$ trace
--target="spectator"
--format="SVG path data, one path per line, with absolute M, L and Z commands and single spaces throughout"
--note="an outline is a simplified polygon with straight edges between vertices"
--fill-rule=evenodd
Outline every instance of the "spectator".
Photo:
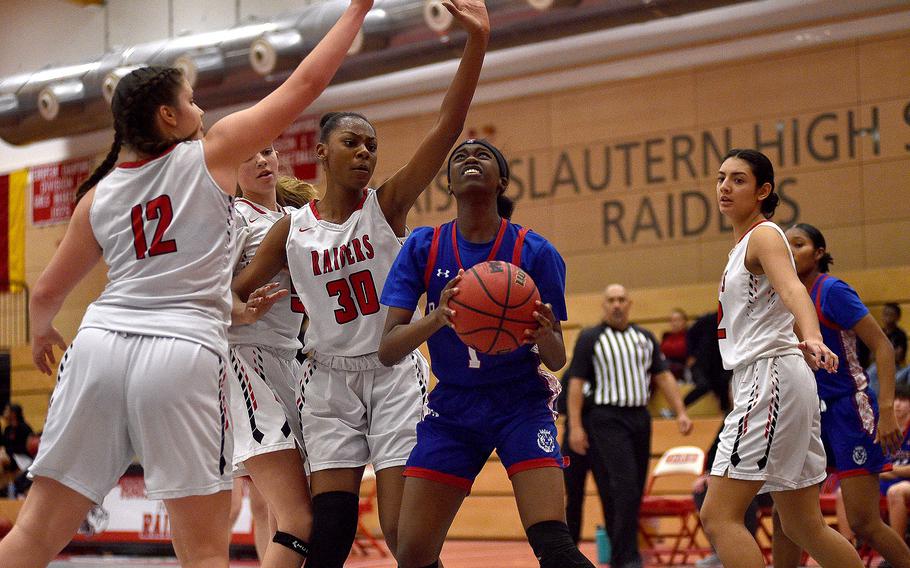
M 15 472 L 25 469 L 31 462 L 28 449 L 28 438 L 33 434 L 33 430 L 24 419 L 23 411 L 21 405 L 9 403 L 5 408 L 2 415 L 5 426 L 3 433 L 2 445 L 8 458 L 8 462 L 5 466 L 6 471 Z
M 890 334 L 886 333 L 891 341 L 894 349 L 895 365 L 896 369 L 895 376 L 895 385 L 910 382 L 910 366 L 906 366 L 907 337 L 901 333 L 896 333 Z M 872 363 L 866 371 L 869 379 L 869 386 L 878 396 L 879 390 L 878 368 L 876 363 Z
M 669 320 L 670 330 L 663 334 L 660 345 L 660 349 L 666 360 L 669 369 L 678 382 L 689 382 L 687 367 L 688 352 L 687 343 L 687 315 L 681 308 L 676 308 L 671 311 Z
M 676 412 L 679 430 L 686 435 L 692 430 L 692 423 L 685 411 L 675 379 L 667 369 L 655 337 L 649 332 L 629 322 L 632 302 L 623 286 L 614 284 L 607 287 L 604 296 L 604 319 L 602 323 L 582 331 L 576 343 L 571 364 L 567 372 L 569 378 L 568 407 L 570 449 L 585 456 L 589 450 L 604 466 L 605 477 L 600 480 L 599 492 L 607 497 L 603 503 L 606 530 L 613 544 L 612 566 L 619 568 L 638 568 L 642 565 L 637 542 L 637 521 L 650 458 L 651 418 L 647 408 L 651 380 L 655 381 Z M 593 387 L 593 403 L 591 409 L 582 417 L 585 382 Z
M 729 387 L 733 371 L 724 370 L 717 339 L 717 312 L 710 312 L 697 319 L 687 332 L 687 343 L 691 360 L 690 368 L 695 388 L 686 395 L 683 403 L 688 407 L 710 391 L 717 397 L 721 409 L 724 414 L 730 411 L 731 405 Z
M 908 508 L 910 501 L 910 385 L 904 383 L 896 385 L 895 392 L 894 410 L 899 424 L 903 428 L 904 434 L 903 442 L 899 451 L 892 455 L 892 471 L 880 474 L 881 493 L 887 496 L 888 504 L 889 524 L 898 535 L 905 536 L 907 528 Z
M 907 338 L 906 332 L 896 324 L 900 321 L 902 313 L 900 306 L 896 303 L 886 303 L 883 307 L 881 321 L 881 327 L 896 349 L 898 345 L 905 345 L 904 352 L 906 352 Z M 868 347 L 864 344 L 860 342 L 857 346 L 860 362 L 864 368 L 868 368 L 871 361 L 871 357 Z M 899 369 L 905 365 L 903 357 L 896 361 Z M 877 392 L 877 384 L 875 388 Z

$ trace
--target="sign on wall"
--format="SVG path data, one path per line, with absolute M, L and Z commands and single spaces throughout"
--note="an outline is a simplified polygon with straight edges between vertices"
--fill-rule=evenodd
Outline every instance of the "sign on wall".
M 32 224 L 37 226 L 50 225 L 67 222 L 71 216 L 74 208 L 75 195 L 79 185 L 87 178 L 93 169 L 94 158 L 88 157 L 75 159 L 48 165 L 37 166 L 30 169 L 30 173 L 32 184 Z

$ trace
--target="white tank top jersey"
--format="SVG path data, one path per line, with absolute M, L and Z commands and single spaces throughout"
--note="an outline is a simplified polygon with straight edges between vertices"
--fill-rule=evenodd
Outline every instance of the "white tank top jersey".
M 750 364 L 758 359 L 789 354 L 802 354 L 797 347 L 798 340 L 793 330 L 794 318 L 772 287 L 766 275 L 753 275 L 744 265 L 750 237 L 758 227 L 771 227 L 779 234 L 787 248 L 791 264 L 795 265 L 785 236 L 780 227 L 769 221 L 761 221 L 747 231 L 731 251 L 719 288 L 718 327 L 718 340 L 725 369 L 734 369 Z
M 358 356 L 377 352 L 388 308 L 379 304 L 379 296 L 394 260 L 401 248 L 401 242 L 389 225 L 380 207 L 376 191 L 368 188 L 360 207 L 343 224 L 334 224 L 320 219 L 314 201 L 292 214 L 287 244 L 288 263 L 293 284 L 309 317 L 303 350 L 336 356 Z
M 289 271 L 283 270 L 270 280 L 279 284 L 279 289 L 285 289 L 293 292 L 279 301 L 255 323 L 247 325 L 231 326 L 228 332 L 229 344 L 247 344 L 262 345 L 284 350 L 296 350 L 302 347 L 298 338 L 303 320 L 303 309 L 292 287 Z M 249 232 L 234 271 L 235 275 L 251 262 L 259 246 L 275 222 L 297 210 L 293 207 L 286 207 L 279 211 L 271 211 L 260 205 L 243 198 L 237 198 L 234 202 L 234 209 L 237 215 L 238 230 L 244 226 Z
M 180 143 L 161 156 L 148 161 L 122 164 L 98 183 L 90 213 L 91 226 L 108 268 L 108 283 L 99 298 L 88 307 L 80 328 L 91 327 L 136 334 L 179 338 L 199 343 L 222 356 L 227 354 L 227 331 L 230 321 L 231 301 L 230 284 L 232 272 L 231 259 L 234 216 L 230 198 L 220 190 L 205 165 L 202 141 Z

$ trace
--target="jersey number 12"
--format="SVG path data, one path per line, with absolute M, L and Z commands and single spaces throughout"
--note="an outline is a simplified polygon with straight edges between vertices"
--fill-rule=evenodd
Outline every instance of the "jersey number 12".
M 172 239 L 164 240 L 165 232 L 173 220 L 173 211 L 170 197 L 166 194 L 155 198 L 145 204 L 145 208 L 141 203 L 133 206 L 131 210 L 131 222 L 134 239 L 134 247 L 137 261 L 148 257 L 172 253 L 177 251 L 176 241 Z M 145 223 L 157 220 L 150 247 L 147 243 L 145 228 Z

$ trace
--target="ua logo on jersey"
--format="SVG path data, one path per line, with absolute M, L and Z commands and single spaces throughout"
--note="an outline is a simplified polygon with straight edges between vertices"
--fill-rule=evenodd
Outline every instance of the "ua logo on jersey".
M 437 269 L 436 277 L 443 277 L 448 278 L 450 274 L 450 270 L 447 270 Z

